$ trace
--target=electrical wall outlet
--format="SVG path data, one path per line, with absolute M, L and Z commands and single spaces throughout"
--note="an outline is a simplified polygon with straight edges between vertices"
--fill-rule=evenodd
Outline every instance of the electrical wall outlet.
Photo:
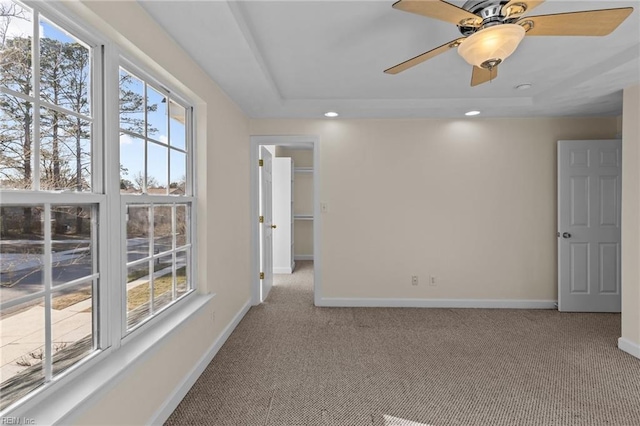
M 418 276 L 412 276 L 411 280 L 411 284 L 414 286 L 417 286 L 419 284 L 419 280 Z
M 436 286 L 437 284 L 436 276 L 432 275 L 430 275 L 429 280 L 429 285 L 432 286 Z

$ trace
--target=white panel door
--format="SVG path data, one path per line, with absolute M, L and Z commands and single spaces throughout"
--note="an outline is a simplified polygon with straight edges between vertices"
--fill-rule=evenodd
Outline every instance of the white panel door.
M 292 185 L 292 159 L 288 157 L 274 157 L 272 165 L 272 183 L 273 193 L 272 197 L 273 209 L 273 222 L 279 226 L 273 232 L 273 272 L 276 274 L 292 274 L 291 230 L 292 202 L 291 203 Z
M 265 147 L 260 146 L 260 156 L 262 160 L 262 167 L 260 167 L 261 200 L 260 213 L 263 219 L 260 227 L 261 239 L 261 272 L 265 275 L 261 282 L 261 302 L 265 301 L 272 286 L 273 280 L 273 247 L 272 232 L 275 227 L 272 218 L 272 155 Z
M 621 228 L 621 140 L 600 140 L 596 141 L 558 141 L 558 310 L 563 311 L 586 312 L 620 312 L 621 306 L 620 248 Z

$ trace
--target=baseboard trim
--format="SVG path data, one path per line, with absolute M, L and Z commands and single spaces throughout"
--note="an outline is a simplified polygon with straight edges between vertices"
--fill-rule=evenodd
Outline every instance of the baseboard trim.
M 251 306 L 251 302 L 249 299 L 243 306 L 207 351 L 160 408 L 152 417 L 148 423 L 152 425 L 160 424 L 164 424 L 209 364 L 245 315 L 249 310 Z
M 293 271 L 294 270 L 290 267 L 273 267 L 273 273 L 276 274 L 291 274 Z
M 620 337 L 618 340 L 618 348 L 623 351 L 637 358 L 640 358 L 640 345 L 630 341 L 630 340 Z
M 296 255 L 294 256 L 294 260 L 314 260 L 314 255 L 310 254 L 312 255 Z
M 494 300 L 480 299 L 398 299 L 376 298 L 321 298 L 320 303 L 316 306 L 325 307 L 384 307 L 417 308 L 482 308 L 505 309 L 556 309 L 556 300 L 504 300 L 498 299 Z

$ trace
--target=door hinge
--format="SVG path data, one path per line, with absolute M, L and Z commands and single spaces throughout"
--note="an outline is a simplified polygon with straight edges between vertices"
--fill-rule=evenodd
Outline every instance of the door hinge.
M 264 163 L 263 160 L 264 159 L 259 159 L 259 166 L 262 167 Z
M 264 272 L 260 272 L 260 280 L 262 280 L 266 277 L 265 276 Z
M 259 223 L 264 223 L 264 216 L 259 216 Z

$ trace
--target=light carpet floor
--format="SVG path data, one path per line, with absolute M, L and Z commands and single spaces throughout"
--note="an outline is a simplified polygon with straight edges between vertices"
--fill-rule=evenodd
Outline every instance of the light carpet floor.
M 243 426 L 292 425 L 442 426 L 449 425 L 640 425 L 640 361 L 616 348 L 620 333 L 620 316 L 616 314 L 574 314 L 532 310 L 339 308 L 313 307 L 312 262 L 300 262 L 294 275 L 278 276 L 267 302 L 251 309 L 169 419 L 166 425 L 239 425 Z

